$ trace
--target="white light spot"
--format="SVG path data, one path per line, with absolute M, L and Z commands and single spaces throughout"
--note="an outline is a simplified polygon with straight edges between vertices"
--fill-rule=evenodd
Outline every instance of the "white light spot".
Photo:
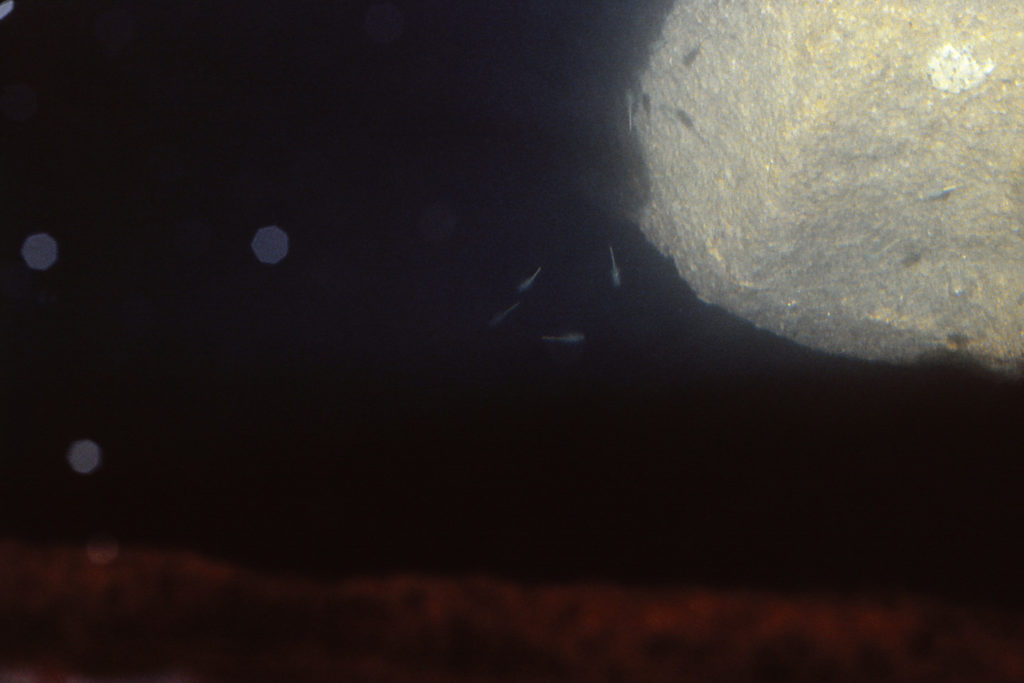
M 5 0 L 2 2 L 0 2 L 0 20 L 8 16 L 13 10 L 15 5 L 14 0 Z
M 85 475 L 93 473 L 100 465 L 101 461 L 101 449 L 94 441 L 87 439 L 74 441 L 70 446 L 67 453 L 67 460 L 72 470 L 77 473 Z
M 26 238 L 21 247 L 21 255 L 28 267 L 37 270 L 48 270 L 58 259 L 58 246 L 56 240 L 47 233 L 36 233 Z
M 89 540 L 86 546 L 86 554 L 89 560 L 94 564 L 105 565 L 110 563 L 115 560 L 119 552 L 119 546 L 117 542 L 113 537 L 107 536 L 98 536 Z
M 391 2 L 375 2 L 368 7 L 364 20 L 363 28 L 372 40 L 379 44 L 389 44 L 397 40 L 402 34 L 404 27 L 404 18 L 400 9 Z
M 969 47 L 956 48 L 948 43 L 935 51 L 928 64 L 932 85 L 936 88 L 949 93 L 956 94 L 976 86 L 982 82 L 994 69 L 996 64 L 991 60 L 987 60 L 984 64 L 980 64 L 973 58 L 973 50 Z
M 270 225 L 257 230 L 251 244 L 252 250 L 260 262 L 270 264 L 277 264 L 287 255 L 289 248 L 289 239 L 287 233 L 276 225 Z
M 16 122 L 25 122 L 35 114 L 37 107 L 37 98 L 34 89 L 24 84 L 13 84 L 4 87 L 0 94 L 0 109 L 7 118 Z

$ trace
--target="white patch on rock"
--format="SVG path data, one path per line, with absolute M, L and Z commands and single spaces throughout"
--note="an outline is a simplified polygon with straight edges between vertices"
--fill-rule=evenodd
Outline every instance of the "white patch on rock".
M 995 69 L 995 63 L 990 60 L 980 64 L 974 59 L 972 47 L 958 47 L 947 44 L 935 50 L 928 63 L 928 69 L 932 84 L 936 88 L 945 92 L 956 94 L 974 87 L 981 83 Z

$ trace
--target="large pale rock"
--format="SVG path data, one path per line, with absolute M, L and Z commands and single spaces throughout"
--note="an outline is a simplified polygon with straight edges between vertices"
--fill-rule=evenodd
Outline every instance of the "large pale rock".
M 1024 8 L 1015 0 L 881 2 L 877 0 L 683 0 L 671 11 L 634 99 L 631 121 L 646 163 L 650 198 L 641 221 L 646 235 L 668 255 L 701 298 L 811 347 L 864 358 L 903 361 L 951 351 L 997 369 L 1019 369 L 1024 342 Z

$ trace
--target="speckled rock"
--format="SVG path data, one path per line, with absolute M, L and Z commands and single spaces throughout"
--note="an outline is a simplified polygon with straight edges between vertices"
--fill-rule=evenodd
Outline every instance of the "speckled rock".
M 825 0 L 698 0 L 681 3 L 669 14 L 634 102 L 632 125 L 645 160 L 650 199 L 640 222 L 646 234 L 675 264 L 700 297 L 781 335 L 831 353 L 900 362 L 949 353 L 998 370 L 1019 371 L 1024 343 L 1024 174 L 1020 171 L 1024 152 L 1024 6 L 1009 0 L 987 0 L 954 7 L 938 0 L 901 3 Z

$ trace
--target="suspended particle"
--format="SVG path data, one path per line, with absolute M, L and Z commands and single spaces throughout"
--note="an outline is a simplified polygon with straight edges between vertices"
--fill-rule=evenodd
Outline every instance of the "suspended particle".
M 276 225 L 270 225 L 257 230 L 251 243 L 251 248 L 259 261 L 268 264 L 277 264 L 287 256 L 289 249 L 289 239 L 287 233 Z
M 53 266 L 58 257 L 58 245 L 56 240 L 50 235 L 46 233 L 36 233 L 26 238 L 23 242 L 20 253 L 27 266 L 34 270 L 46 270 Z

